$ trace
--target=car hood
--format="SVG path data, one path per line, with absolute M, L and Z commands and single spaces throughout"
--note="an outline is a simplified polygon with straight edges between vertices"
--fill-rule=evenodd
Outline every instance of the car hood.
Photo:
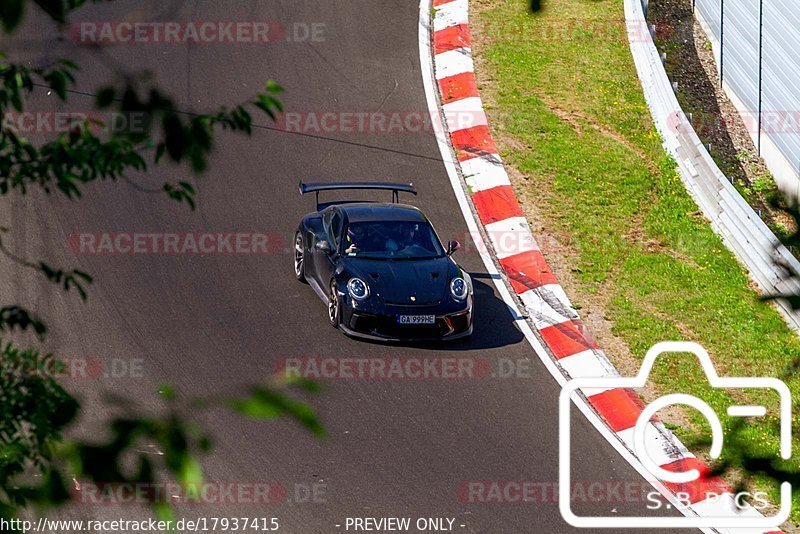
M 369 284 L 372 292 L 388 304 L 415 305 L 428 305 L 440 303 L 446 295 L 451 278 L 455 276 L 459 269 L 448 256 L 434 259 L 418 260 L 375 260 L 351 258 L 347 260 L 347 271 L 354 276 L 361 278 Z

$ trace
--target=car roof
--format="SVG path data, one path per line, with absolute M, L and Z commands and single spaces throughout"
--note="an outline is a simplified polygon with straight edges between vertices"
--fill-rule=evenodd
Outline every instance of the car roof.
M 417 208 L 409 205 L 386 203 L 350 203 L 342 205 L 338 205 L 338 208 L 345 213 L 350 222 L 400 221 L 417 222 L 427 222 L 425 215 Z

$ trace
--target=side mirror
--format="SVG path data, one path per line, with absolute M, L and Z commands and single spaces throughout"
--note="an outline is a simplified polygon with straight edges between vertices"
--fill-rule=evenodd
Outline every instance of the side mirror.
M 447 248 L 447 255 L 449 256 L 456 252 L 457 250 L 461 249 L 461 245 L 458 241 L 452 240 L 448 241 Z
M 330 244 L 327 240 L 321 240 L 316 242 L 315 247 L 319 250 L 324 252 L 327 254 L 331 254 L 332 250 L 333 250 Z

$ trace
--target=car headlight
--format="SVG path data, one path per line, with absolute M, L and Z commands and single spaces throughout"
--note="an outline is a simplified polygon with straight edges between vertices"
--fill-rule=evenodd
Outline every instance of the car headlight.
M 468 285 L 464 279 L 460 277 L 456 277 L 451 280 L 450 285 L 450 291 L 452 296 L 457 300 L 464 301 L 468 295 L 469 291 Z
M 369 287 L 366 282 L 365 282 L 359 278 L 353 278 L 349 280 L 347 287 L 349 294 L 354 300 L 358 301 L 362 301 L 366 299 L 369 295 Z

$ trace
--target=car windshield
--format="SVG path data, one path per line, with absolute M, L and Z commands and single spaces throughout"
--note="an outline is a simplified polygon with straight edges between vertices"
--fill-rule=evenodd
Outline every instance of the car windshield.
M 346 255 L 364 258 L 379 259 L 396 259 L 400 260 L 429 259 L 442 257 L 445 253 L 430 224 L 426 222 L 410 222 L 361 222 L 349 224 L 344 235 L 344 247 Z

